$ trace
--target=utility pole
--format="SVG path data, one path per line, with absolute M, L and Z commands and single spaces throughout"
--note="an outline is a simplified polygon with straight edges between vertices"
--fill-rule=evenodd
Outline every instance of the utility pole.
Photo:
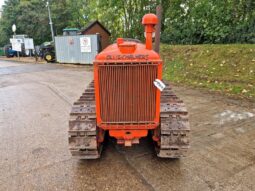
M 158 18 L 158 24 L 156 26 L 155 38 L 155 42 L 154 51 L 156 51 L 158 54 L 160 50 L 160 41 L 161 25 L 162 12 L 162 8 L 161 4 L 157 6 L 156 9 L 156 14 Z
M 16 25 L 14 23 L 12 26 L 12 30 L 14 34 L 13 37 L 16 41 Z M 17 55 L 20 60 L 19 51 L 17 51 Z
M 48 10 L 49 19 L 49 23 L 51 30 L 52 41 L 54 42 L 54 37 L 53 24 L 51 17 L 51 13 L 50 8 L 49 1 L 47 0 L 46 5 L 46 6 Z

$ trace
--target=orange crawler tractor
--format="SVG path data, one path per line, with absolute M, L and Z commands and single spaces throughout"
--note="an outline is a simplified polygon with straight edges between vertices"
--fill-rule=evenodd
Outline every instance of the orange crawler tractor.
M 94 63 L 94 79 L 87 88 L 80 98 L 74 104 L 70 115 L 69 128 L 69 148 L 72 155 L 82 159 L 95 159 L 100 157 L 104 140 L 105 132 L 109 130 L 109 136 L 116 138 L 118 144 L 122 144 L 126 146 L 132 146 L 132 144 L 138 144 L 140 138 L 150 135 L 155 143 L 155 149 L 158 157 L 171 158 L 177 158 L 184 156 L 189 146 L 189 130 L 188 113 L 183 103 L 172 91 L 167 83 L 162 82 L 162 61 L 158 53 L 152 50 L 152 41 L 158 20 L 156 15 L 152 14 L 147 14 L 142 18 L 142 23 L 145 27 L 146 44 L 145 45 L 136 40 L 128 39 L 118 38 L 116 43 L 109 46 L 96 56 Z

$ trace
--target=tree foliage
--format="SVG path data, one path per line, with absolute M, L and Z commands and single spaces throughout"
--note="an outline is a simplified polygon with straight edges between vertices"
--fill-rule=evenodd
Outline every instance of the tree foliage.
M 113 40 L 117 37 L 127 37 L 143 39 L 143 27 L 141 24 L 141 19 L 144 14 L 151 12 L 155 13 L 156 5 L 161 3 L 163 8 L 162 23 L 162 41 L 167 43 L 178 44 L 222 43 L 255 43 L 255 0 L 156 0 L 63 0 L 51 0 L 50 5 L 54 27 L 54 31 L 56 35 L 62 35 L 62 28 L 71 27 L 83 28 L 90 22 L 94 20 L 98 20 L 108 28 L 112 35 Z M 3 10 L 2 18 L 0 20 L 0 47 L 7 43 L 12 34 L 11 27 L 14 22 L 17 26 L 17 34 L 27 34 L 34 39 L 36 44 L 51 40 L 48 14 L 45 1 L 41 0 L 6 0 Z
M 165 12 L 166 16 L 165 25 L 167 26 L 163 33 L 162 37 L 165 42 L 174 43 L 190 44 L 209 43 L 255 43 L 255 0 L 184 0 L 174 0 L 176 1 L 171 1 L 169 11 Z

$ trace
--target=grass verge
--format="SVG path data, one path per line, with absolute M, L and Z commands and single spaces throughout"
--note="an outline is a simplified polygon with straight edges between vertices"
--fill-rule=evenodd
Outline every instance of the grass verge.
M 161 44 L 161 54 L 165 63 L 164 68 L 164 78 L 178 84 L 183 84 L 194 87 L 198 87 L 216 91 L 229 95 L 245 98 L 255 101 L 255 45 L 245 44 L 221 45 L 169 45 Z

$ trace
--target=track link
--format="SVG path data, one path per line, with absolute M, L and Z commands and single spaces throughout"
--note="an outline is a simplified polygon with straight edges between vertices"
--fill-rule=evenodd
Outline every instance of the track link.
M 88 87 L 79 99 L 74 103 L 70 114 L 69 127 L 69 132 L 68 130 L 69 138 L 69 148 L 72 155 L 77 158 L 82 159 L 93 159 L 100 158 L 102 147 L 101 141 L 98 140 L 98 136 L 99 130 L 96 125 L 96 116 L 95 103 L 94 84 L 92 80 Z
M 188 113 L 183 101 L 178 98 L 173 92 L 169 84 L 165 82 L 166 86 L 161 95 L 160 117 L 161 123 L 158 134 L 160 135 L 160 139 L 156 146 L 157 156 L 164 158 L 179 158 L 185 155 L 189 147 L 189 136 L 190 128 L 188 120 Z

